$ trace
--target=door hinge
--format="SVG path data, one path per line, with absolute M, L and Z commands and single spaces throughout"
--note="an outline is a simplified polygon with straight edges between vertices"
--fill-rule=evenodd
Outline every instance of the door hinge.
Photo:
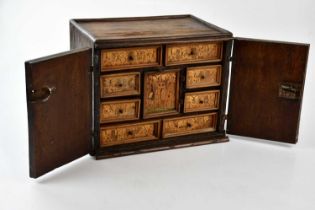
M 231 55 L 229 58 L 230 63 L 231 61 L 232 63 L 233 58 Z
M 227 120 L 228 119 L 228 115 L 226 113 L 223 118 L 223 120 Z

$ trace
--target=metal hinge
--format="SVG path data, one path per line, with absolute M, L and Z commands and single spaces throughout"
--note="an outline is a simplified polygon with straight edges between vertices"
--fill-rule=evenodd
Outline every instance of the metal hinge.
M 233 58 L 231 55 L 229 58 L 230 63 L 231 61 L 232 63 Z
M 223 118 L 223 120 L 227 120 L 228 119 L 228 115 L 226 113 Z

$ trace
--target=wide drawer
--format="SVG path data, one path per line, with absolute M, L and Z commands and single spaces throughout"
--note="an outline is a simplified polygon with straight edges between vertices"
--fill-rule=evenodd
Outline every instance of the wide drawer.
M 100 121 L 101 123 L 114 122 L 120 121 L 131 120 L 139 119 L 140 102 L 139 98 L 134 100 L 124 100 L 118 101 L 102 102 L 100 105 Z
M 110 146 L 120 144 L 150 140 L 158 139 L 159 137 L 160 122 L 161 121 L 158 120 L 154 121 L 148 121 L 139 123 L 114 126 L 106 127 L 101 127 L 100 132 L 100 146 Z
M 184 108 L 184 112 L 193 112 L 197 111 L 214 110 L 219 108 L 219 101 L 220 91 L 218 90 L 213 90 L 211 91 L 205 91 L 195 92 L 185 93 Z
M 200 88 L 205 87 L 216 86 L 220 85 L 221 81 L 221 65 L 208 65 L 210 66 L 205 66 L 193 67 L 187 68 L 186 79 L 186 88 L 190 89 L 195 88 Z
M 164 119 L 163 124 L 163 138 L 171 137 L 176 136 L 192 134 L 199 133 L 215 131 L 216 130 L 217 114 L 215 113 L 210 113 L 208 114 L 198 115 L 186 117 L 181 117 L 169 119 Z
M 204 42 L 202 43 L 179 44 L 175 44 L 167 45 L 166 48 L 166 65 L 187 64 L 191 63 L 206 62 L 210 62 L 221 61 L 222 55 L 222 42 Z
M 152 67 L 161 65 L 161 46 L 152 46 L 148 47 L 140 47 L 128 48 L 112 49 L 108 49 L 102 50 L 101 55 L 101 71 L 109 71 L 113 70 L 126 69 L 144 67 Z
M 135 72 L 131 73 L 116 74 L 102 75 L 100 78 L 101 97 L 103 98 L 112 97 L 124 96 L 133 95 L 139 95 L 140 93 L 140 73 L 138 72 Z

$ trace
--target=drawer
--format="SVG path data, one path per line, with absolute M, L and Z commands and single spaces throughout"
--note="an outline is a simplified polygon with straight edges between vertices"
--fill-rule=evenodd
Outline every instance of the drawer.
M 210 110 L 214 110 L 219 108 L 219 101 L 220 91 L 218 90 L 215 90 L 211 91 L 207 91 L 193 92 L 187 93 L 185 94 L 184 107 L 184 111 L 185 113 L 190 112 L 201 111 Z
M 176 114 L 179 112 L 179 83 L 180 69 L 171 70 L 160 72 L 155 72 L 145 73 L 144 78 L 144 91 L 143 96 L 144 109 L 143 113 L 145 119 L 146 118 Z
M 100 145 L 103 146 L 111 146 L 113 145 L 129 143 L 142 141 L 158 139 L 159 137 L 160 121 L 156 120 L 157 121 L 148 121 L 140 123 L 120 125 L 119 126 L 101 127 L 100 132 Z
M 166 47 L 166 62 L 165 60 L 166 65 L 186 64 L 193 63 L 210 62 L 221 61 L 222 55 L 222 46 L 223 46 L 222 42 L 205 42 L 201 43 L 180 44 L 168 45 Z
M 138 47 L 132 48 L 110 49 L 106 49 L 101 51 L 101 71 L 107 71 L 125 69 L 144 67 L 152 67 L 161 65 L 161 46 L 151 46 L 149 47 Z
M 208 114 L 198 115 L 186 117 L 181 117 L 170 119 L 164 119 L 163 124 L 163 138 L 171 137 L 176 136 L 192 134 L 199 133 L 215 131 L 216 129 L 217 114 L 215 113 L 210 113 Z
M 220 85 L 221 81 L 221 65 L 209 65 L 211 66 L 207 66 L 193 67 L 187 68 L 186 79 L 186 88 L 190 89 L 195 88 L 199 88 L 212 86 L 216 86 Z
M 139 98 L 134 100 L 123 100 L 119 101 L 103 102 L 100 105 L 100 121 L 101 123 L 114 122 L 128 120 L 132 120 L 139 119 L 140 107 L 140 102 Z
M 140 93 L 140 73 L 138 72 L 134 72 L 132 73 L 116 74 L 102 75 L 100 78 L 101 96 L 102 98 L 113 97 L 123 96 L 134 95 L 139 95 Z

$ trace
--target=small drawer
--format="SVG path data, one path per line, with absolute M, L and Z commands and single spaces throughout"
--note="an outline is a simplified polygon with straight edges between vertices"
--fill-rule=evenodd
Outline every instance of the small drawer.
M 181 117 L 170 119 L 164 119 L 163 124 L 163 138 L 192 134 L 199 133 L 215 131 L 216 130 L 217 114 L 215 113 L 209 113 L 211 114 L 198 115 L 186 117 Z
M 205 42 L 201 43 L 179 44 L 167 45 L 166 48 L 166 65 L 170 65 L 185 64 L 193 63 L 212 62 L 221 61 L 222 57 L 222 46 L 223 46 L 222 42 Z
M 211 66 L 207 66 L 193 67 L 187 68 L 186 79 L 186 88 L 190 89 L 214 86 L 219 86 L 221 82 L 221 65 L 209 65 Z
M 102 102 L 100 105 L 100 122 L 102 123 L 115 122 L 128 120 L 132 120 L 139 119 L 140 102 L 139 98 L 134 100 L 113 101 L 109 102 Z
M 100 132 L 100 146 L 110 146 L 114 145 L 121 144 L 136 142 L 150 140 L 154 140 L 159 138 L 160 121 L 156 120 L 157 121 L 148 121 L 139 123 L 114 126 L 106 127 L 101 127 Z
M 211 91 L 207 91 L 193 92 L 187 93 L 185 94 L 184 107 L 184 111 L 185 113 L 189 112 L 202 111 L 210 110 L 214 110 L 219 108 L 219 101 L 220 91 L 218 90 L 215 90 Z
M 102 50 L 101 55 L 101 71 L 106 71 L 126 69 L 135 68 L 161 66 L 161 46 L 151 46 L 149 47 L 140 47 L 128 48 L 112 49 L 108 49 Z
M 101 98 L 115 97 L 122 96 L 135 95 L 139 95 L 140 93 L 140 73 L 138 72 L 134 72 L 132 73 L 116 74 L 102 75 L 100 78 Z

